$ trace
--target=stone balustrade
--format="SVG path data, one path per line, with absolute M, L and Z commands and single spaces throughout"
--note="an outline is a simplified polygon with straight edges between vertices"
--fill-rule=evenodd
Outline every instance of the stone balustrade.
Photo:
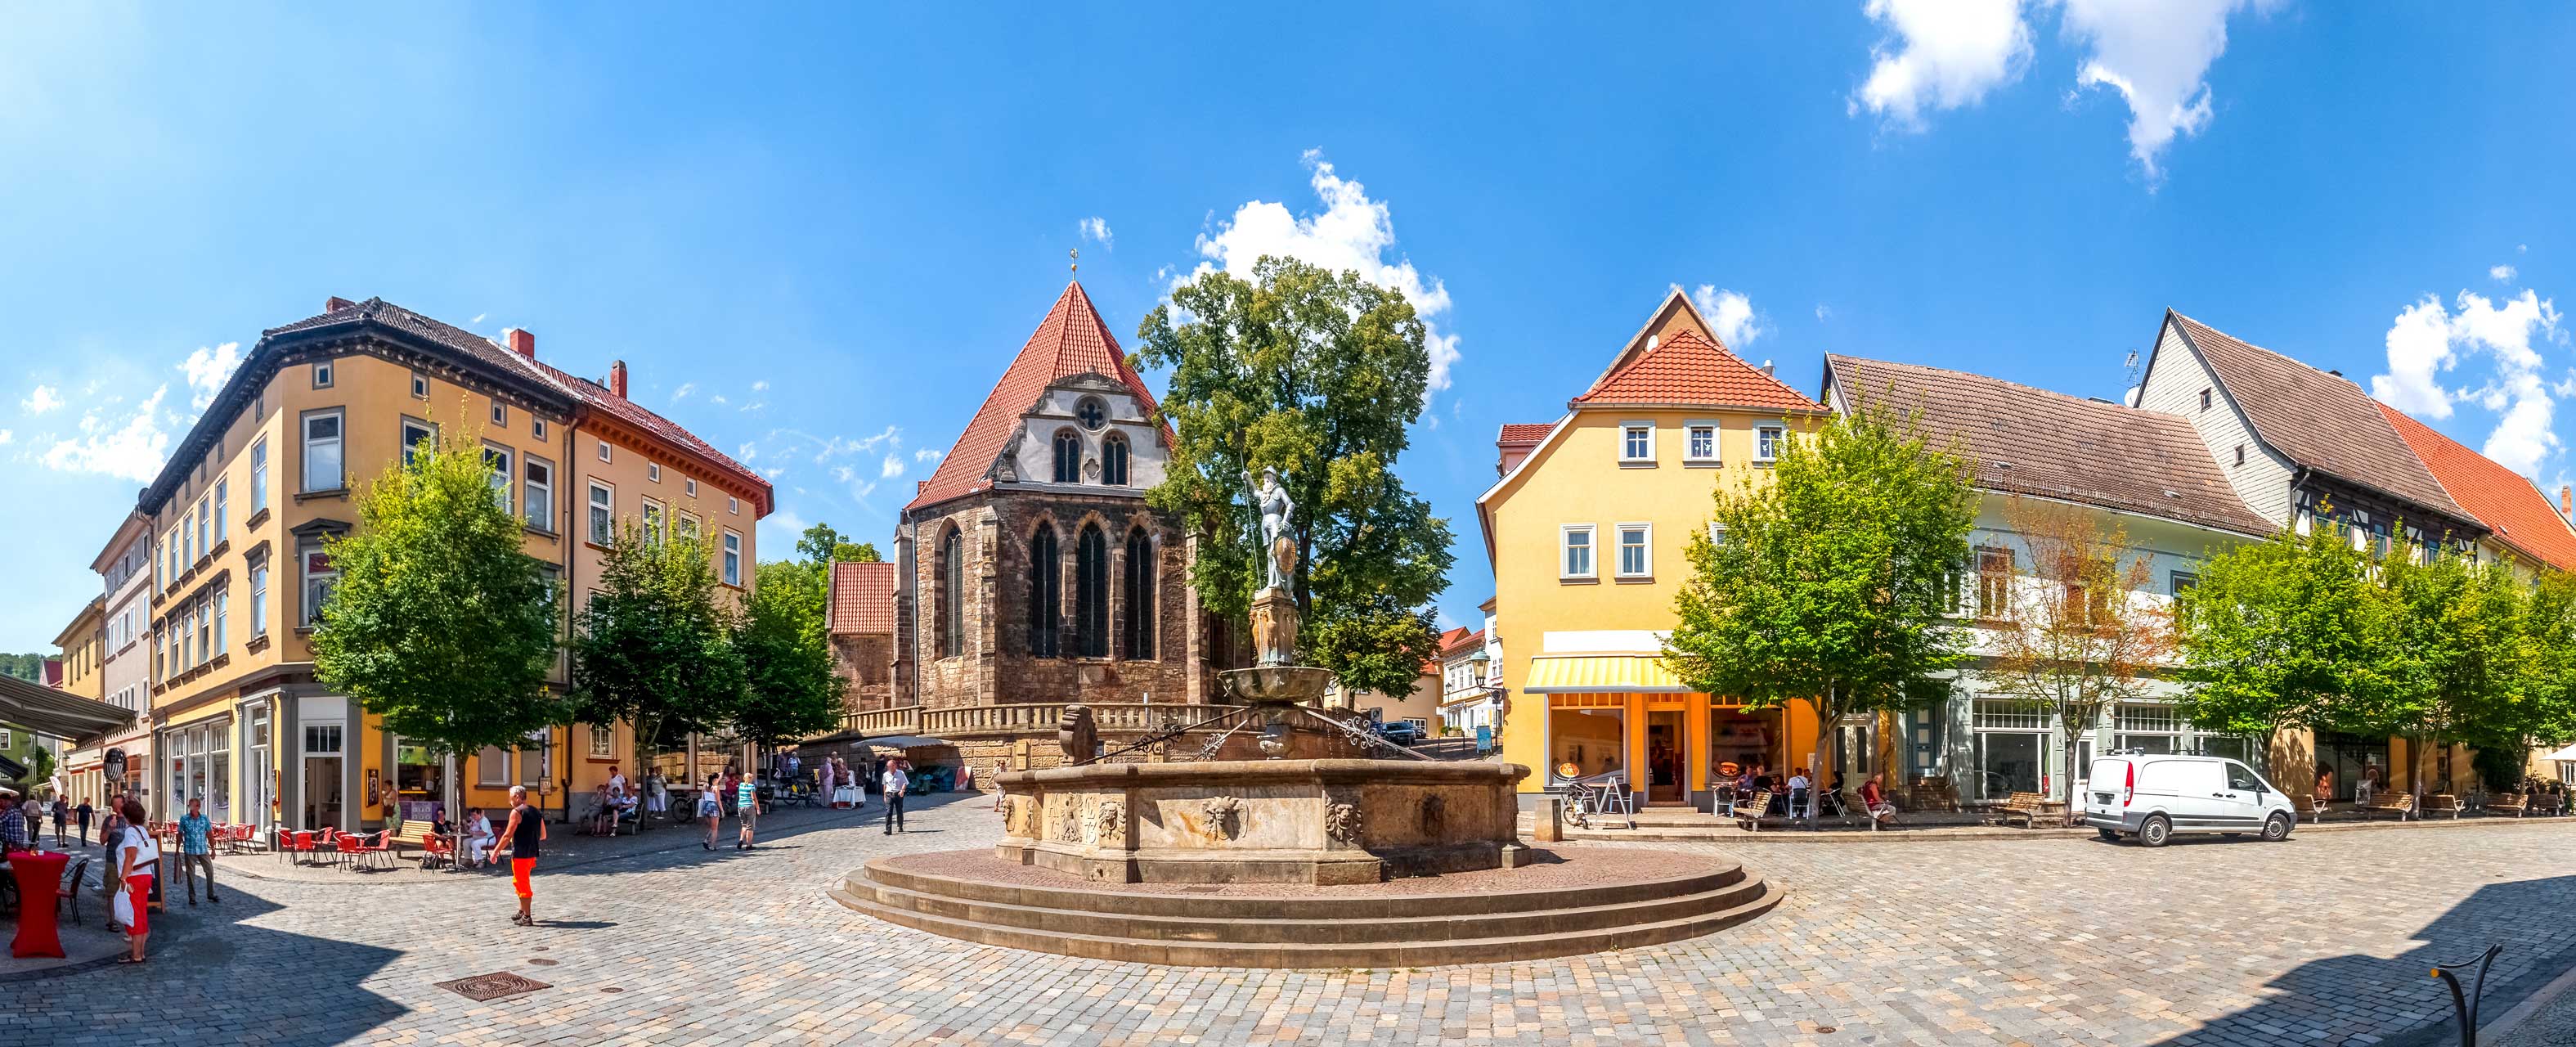
M 844 716 L 844 730 L 856 730 L 869 736 L 918 735 L 953 740 L 1003 736 L 1052 735 L 1067 703 L 1048 703 L 935 708 L 907 707 L 860 712 Z M 1232 714 L 1201 729 L 1222 731 L 1235 725 L 1251 711 L 1244 706 L 1124 703 L 1091 705 L 1097 727 L 1104 734 L 1143 733 L 1161 728 L 1167 716 L 1177 715 L 1184 726 L 1227 714 Z

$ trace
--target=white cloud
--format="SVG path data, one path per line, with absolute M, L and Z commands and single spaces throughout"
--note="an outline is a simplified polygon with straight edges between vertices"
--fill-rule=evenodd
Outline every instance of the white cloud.
M 762 471 L 764 476 L 769 479 L 774 480 L 778 478 L 784 474 L 786 470 L 783 466 L 771 466 Z
M 2489 273 L 2490 278 L 2498 282 L 2509 282 L 2515 278 L 2517 271 L 2514 266 L 2507 264 L 2500 264 L 2490 268 Z
M 1740 350 L 1769 332 L 1770 328 L 1762 323 L 1747 296 L 1732 290 L 1718 288 L 1710 284 L 1701 284 L 1691 295 L 1693 303 L 1707 320 L 1722 343 L 1731 350 Z
M 1086 241 L 1099 243 L 1105 247 L 1114 247 L 1112 231 L 1103 218 L 1095 216 L 1082 219 L 1078 224 L 1080 235 Z
M 941 460 L 944 456 L 944 451 L 936 448 L 929 448 L 925 447 L 914 451 L 914 459 L 919 462 L 935 462 Z
M 191 405 L 201 411 L 210 405 L 227 380 L 243 359 L 239 342 L 229 342 L 213 348 L 198 347 L 178 367 L 184 372 L 191 391 Z
M 736 457 L 739 460 L 747 462 L 753 459 L 756 455 L 757 449 L 754 442 L 747 441 L 739 445 Z
M 769 387 L 769 383 L 765 380 L 756 380 L 750 387 L 753 392 L 759 392 L 766 391 Z
M 14 442 L 14 431 L 7 429 L 0 429 L 0 446 L 5 446 Z
M 1814 313 L 1816 317 L 1820 322 L 1828 319 L 1832 313 L 1829 307 L 1822 303 L 1818 303 L 1815 307 Z
M 856 479 L 856 469 L 852 466 L 844 464 L 835 466 L 831 470 L 831 474 L 836 481 L 847 483 Z
M 21 401 L 22 408 L 30 415 L 43 414 L 63 406 L 65 402 L 55 387 L 39 384 L 33 390 L 29 397 Z
M 488 313 L 478 313 L 469 321 L 469 325 L 482 323 L 488 315 Z
M 2554 302 L 2526 289 L 2517 296 L 2498 301 L 2464 290 L 2448 310 L 2437 297 L 2427 296 L 2399 314 L 2387 336 L 2391 374 L 2373 376 L 2373 394 L 2394 407 L 2438 419 L 2448 417 L 2454 403 L 2473 403 L 2499 415 L 2483 447 L 2483 454 L 2525 476 L 2534 476 L 2563 445 L 2553 430 L 2554 396 L 2566 394 L 2540 377 L 2544 361 L 2534 342 L 2567 342 Z M 2485 385 L 2445 391 L 2438 378 L 2473 353 L 2489 356 L 2494 368 Z
M 2161 176 L 2156 159 L 2176 137 L 2197 134 L 2212 118 L 2211 94 L 2204 75 L 2227 46 L 2226 21 L 2233 13 L 2250 6 L 2269 6 L 2269 0 L 2171 0 L 2148 4 L 2131 0 L 2064 0 L 2063 31 L 2089 49 L 2077 78 L 2078 88 L 2105 86 L 2121 94 L 2131 112 L 2128 133 L 2131 155 L 2140 163 L 2151 185 Z
M 671 403 L 676 404 L 685 399 L 695 391 L 695 386 L 693 382 L 685 382 L 675 389 L 670 399 Z
M 710 398 L 713 403 L 720 406 L 729 404 L 728 398 L 721 394 L 711 394 Z
M 1300 159 L 1310 170 L 1310 183 L 1325 210 L 1297 217 L 1282 203 L 1253 200 L 1242 205 L 1211 234 L 1201 234 L 1196 247 L 1205 260 L 1177 284 L 1214 268 L 1245 277 L 1262 256 L 1290 257 L 1334 271 L 1357 271 L 1364 279 L 1399 292 L 1412 304 L 1424 325 L 1430 361 L 1428 392 L 1448 388 L 1451 369 L 1460 357 L 1457 335 L 1442 333 L 1435 322 L 1452 304 L 1441 280 L 1423 275 L 1405 256 L 1393 253 L 1396 240 L 1387 203 L 1369 198 L 1360 182 L 1341 178 L 1317 150 L 1308 150 Z
M 160 426 L 161 404 L 169 388 L 164 383 L 129 416 L 103 417 L 95 407 L 84 414 L 79 424 L 79 436 L 54 442 L 38 459 L 48 468 L 65 472 L 102 474 L 141 483 L 152 481 L 165 460 L 171 436 Z
M 1867 108 L 1892 127 L 1920 130 L 1923 113 L 1977 104 L 1990 90 L 2020 78 L 2033 52 L 2031 28 L 2023 16 L 2022 0 L 1867 0 L 1863 13 L 1882 24 L 1889 35 L 1872 48 L 1873 65 L 1867 78 L 1846 105 L 1850 115 Z
M 880 474 L 881 478 L 899 478 L 905 473 L 905 463 L 898 453 L 890 453 L 884 458 Z
M 765 409 L 765 401 L 754 401 L 743 404 L 738 410 L 744 413 L 755 413 Z

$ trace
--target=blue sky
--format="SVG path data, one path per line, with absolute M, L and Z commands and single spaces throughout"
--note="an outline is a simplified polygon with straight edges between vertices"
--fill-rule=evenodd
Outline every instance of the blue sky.
M 1554 419 L 1672 285 L 1705 290 L 1736 350 L 1812 392 L 1825 352 L 1937 363 L 2086 395 L 2116 396 L 2167 307 L 2379 387 L 2384 396 L 2551 486 L 2571 472 L 2553 404 L 2576 389 L 2554 295 L 2571 284 L 2576 7 L 2190 3 L 1857 1 L 1592 16 L 1515 4 L 866 11 L 849 4 L 727 8 L 470 4 L 378 9 L 62 5 L 16 9 L 0 36 L 0 458 L 19 511 L 0 516 L 17 583 L 0 607 L 0 650 L 39 650 L 98 585 L 86 566 L 205 386 L 264 329 L 314 313 L 327 295 L 380 296 L 486 333 L 529 327 L 548 361 L 586 375 L 628 360 L 637 398 L 773 470 L 782 506 L 762 537 L 817 519 L 878 541 L 1062 286 L 1067 249 L 1082 249 L 1082 280 L 1124 341 L 1179 275 L 1272 249 L 1354 265 L 1417 296 L 1454 359 L 1400 468 L 1461 537 L 1444 614 L 1468 622 L 1491 589 L 1472 501 L 1491 480 L 1496 424 Z

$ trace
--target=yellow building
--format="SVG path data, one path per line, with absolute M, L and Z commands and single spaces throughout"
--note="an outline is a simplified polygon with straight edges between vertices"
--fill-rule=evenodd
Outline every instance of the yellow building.
M 62 678 L 57 685 L 61 690 L 93 700 L 103 699 L 103 669 L 107 649 L 105 627 L 105 598 L 101 596 L 90 599 L 53 642 L 60 652 Z
M 1504 706 L 1501 741 L 1504 759 L 1542 770 L 1521 783 L 1525 798 L 1547 789 L 1569 766 L 1578 778 L 1623 771 L 1641 803 L 1706 805 L 1718 766 L 1767 762 L 1780 774 L 1811 756 L 1815 712 L 1806 702 L 1750 713 L 1730 698 L 1692 692 L 1658 664 L 1663 640 L 1675 624 L 1674 599 L 1687 575 L 1686 539 L 1710 526 L 1714 491 L 1752 476 L 1759 483 L 1784 440 L 1823 421 L 1827 408 L 1729 352 L 1684 295 L 1676 289 L 1555 424 L 1504 426 L 1498 482 L 1478 500 L 1479 517 L 1496 583 L 1494 635 L 1501 639 Z
M 385 732 L 362 707 L 314 680 L 310 632 L 337 579 L 321 543 L 354 527 L 359 489 L 399 463 L 414 442 L 452 427 L 474 434 L 494 466 L 495 497 L 526 521 L 525 551 L 561 571 L 576 608 L 597 573 L 601 517 L 723 531 L 720 573 L 737 587 L 749 583 L 753 525 L 771 506 L 767 483 L 670 422 L 624 399 L 622 362 L 605 385 L 571 377 L 535 361 L 533 335 L 513 329 L 500 344 L 384 302 L 330 299 L 323 314 L 266 332 L 139 499 L 152 533 L 150 705 L 154 734 L 143 796 L 154 817 L 171 817 L 199 798 L 215 821 L 361 830 L 395 817 L 424 823 L 445 785 L 446 761 Z M 526 784 L 561 807 L 591 788 L 627 750 L 622 726 L 554 728 L 516 754 L 490 750 L 457 761 L 467 805 L 500 805 L 510 784 Z

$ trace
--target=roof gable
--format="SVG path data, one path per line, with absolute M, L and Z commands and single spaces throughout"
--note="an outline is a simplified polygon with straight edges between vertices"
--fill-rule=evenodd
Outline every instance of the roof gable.
M 2235 338 L 2170 310 L 2167 317 L 2223 387 L 2258 439 L 2297 465 L 2377 490 L 2465 522 L 2475 518 L 2454 501 L 2378 408 L 2377 402 L 2353 382 Z
M 1021 417 L 1033 407 L 1051 384 L 1074 375 L 1095 374 L 1119 381 L 1152 415 L 1160 409 L 1140 377 L 1127 365 L 1122 351 L 1077 280 L 1068 286 L 1016 356 L 929 479 L 922 482 L 907 511 L 989 488 L 993 466 L 1009 445 Z
M 1986 376 L 1930 367 L 1828 354 L 1825 382 L 1837 403 L 1881 405 L 1911 414 L 1922 434 L 1936 442 L 1955 439 L 1970 463 L 1978 488 L 2055 499 L 2256 536 L 2270 535 L 2277 526 L 2244 505 L 2189 421 L 2181 417 L 2080 398 Z
M 2386 404 L 2376 406 L 2439 482 L 2481 524 L 2493 530 L 2497 539 L 2525 556 L 2557 569 L 2576 569 L 2576 530 L 2551 506 L 2545 494 L 2524 477 Z
M 1626 357 L 1626 363 L 1593 386 L 1571 405 L 1698 405 L 1775 410 L 1790 413 L 1823 413 L 1826 408 L 1769 374 L 1751 366 L 1710 337 L 1688 327 L 1677 325 L 1655 339 L 1652 346 Z
M 830 616 L 829 631 L 835 634 L 868 633 L 892 633 L 895 627 L 893 602 L 895 598 L 898 576 L 895 564 L 890 562 L 834 562 L 831 566 Z

